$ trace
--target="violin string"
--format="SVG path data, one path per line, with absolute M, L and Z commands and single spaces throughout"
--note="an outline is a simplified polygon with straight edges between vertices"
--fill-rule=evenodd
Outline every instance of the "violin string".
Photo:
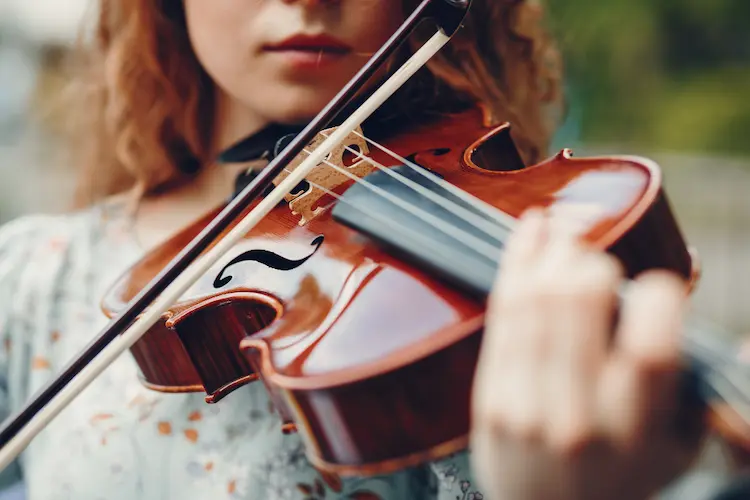
M 390 201 L 395 203 L 417 217 L 461 243 L 466 244 L 462 237 L 476 238 L 471 235 L 453 227 L 418 208 L 392 195 L 327 160 L 322 160 L 325 165 L 343 174 Z M 724 400 L 734 408 L 737 413 L 746 423 L 750 424 L 750 405 L 735 396 L 737 392 L 746 395 L 737 386 L 736 376 L 741 374 L 724 366 L 723 370 L 714 371 L 704 379 L 717 393 Z M 425 243 L 430 245 L 433 251 L 437 250 L 444 256 L 448 255 L 447 248 L 439 242 L 426 238 L 393 220 L 377 214 L 370 213 L 334 192 L 315 183 L 307 181 L 311 186 L 320 190 L 338 201 L 354 208 L 366 215 L 392 227 L 397 226 L 401 233 L 412 238 L 417 237 Z M 501 248 L 492 246 L 480 240 L 482 246 L 492 248 L 492 253 L 482 252 L 486 257 L 495 260 L 499 255 Z M 365 157 L 362 152 L 345 147 L 359 158 L 366 158 L 382 170 L 389 171 L 387 167 L 375 161 Z M 398 158 L 394 152 L 393 156 L 418 171 L 423 172 L 422 168 L 403 158 Z M 406 185 L 418 192 L 424 190 L 424 186 L 414 183 L 417 187 L 410 185 L 413 181 L 404 178 Z M 436 184 L 451 184 L 436 177 Z M 452 202 L 445 200 L 447 204 L 452 204 L 461 209 L 466 210 Z M 390 152 L 386 148 L 380 147 L 384 152 Z M 428 190 L 429 195 L 439 196 Z M 303 153 L 311 154 L 306 148 Z M 464 234 L 457 236 L 456 232 Z M 476 215 L 469 212 L 472 217 Z M 288 168 L 284 170 L 291 172 Z
M 709 359 L 713 356 L 709 353 L 702 353 L 701 356 L 714 377 L 718 377 L 733 389 L 734 393 L 741 396 L 734 401 L 742 400 L 744 405 L 749 411 L 744 414 L 750 416 L 750 396 L 747 389 L 750 385 L 747 374 L 744 370 L 738 369 L 736 365 L 732 363 L 721 362 L 721 360 Z M 713 379 L 708 379 L 709 384 L 713 386 Z M 750 419 L 747 420 L 748 424 L 750 424 Z
M 499 242 L 506 236 L 509 228 L 498 225 L 481 217 L 462 206 L 436 193 L 375 160 L 348 146 L 344 146 L 344 149 L 369 162 L 379 170 L 393 178 L 398 182 L 405 185 L 422 196 L 445 208 L 494 239 Z M 432 174 L 435 179 L 427 178 L 435 184 L 449 192 L 455 191 L 455 195 L 475 208 L 486 213 L 474 200 L 481 201 Z M 424 169 L 391 151 L 380 146 L 382 150 L 398 161 L 403 161 L 405 165 L 414 170 L 421 173 Z M 488 213 L 492 218 L 496 215 L 492 213 Z M 366 140 L 364 136 L 356 134 Z M 335 168 L 340 171 L 340 166 Z
M 367 137 L 355 130 L 353 133 L 365 141 L 371 144 L 392 158 L 398 161 L 437 185 L 498 222 L 503 230 L 512 230 L 516 223 L 515 217 L 470 194 L 415 163 L 400 155 L 394 151 Z M 427 190 L 422 186 L 412 181 L 401 174 L 379 163 L 372 159 L 368 158 L 374 164 L 389 175 L 404 182 L 409 181 L 420 189 Z M 355 154 L 361 154 L 346 145 L 347 150 Z M 454 207 L 463 208 L 459 205 L 454 203 Z M 476 215 L 467 211 L 471 216 Z M 325 131 L 320 133 L 325 136 Z
M 733 365 L 737 368 L 742 367 L 742 371 L 750 376 L 750 366 L 741 365 L 737 365 L 734 359 L 735 353 L 732 352 L 715 337 L 711 333 L 717 330 L 716 326 L 705 324 L 705 321 L 701 321 L 701 324 L 694 320 L 689 323 L 690 328 L 686 328 L 685 338 L 687 342 L 691 343 L 697 348 L 702 349 L 703 352 L 711 354 L 714 359 L 721 360 L 726 365 Z
M 736 377 L 737 373 L 730 370 L 720 369 L 712 369 L 711 376 L 705 378 L 708 383 L 718 394 L 719 390 L 717 386 L 720 380 L 724 382 L 723 387 L 727 389 L 720 396 L 733 408 L 740 414 L 748 425 L 750 425 L 750 404 L 748 401 L 747 386 L 747 380 L 743 378 L 740 380 Z M 730 390 L 733 395 L 729 396 Z
M 710 358 L 709 364 L 716 367 L 721 366 L 716 372 L 724 375 L 725 380 L 737 387 L 739 377 L 750 383 L 750 372 L 741 369 L 726 360 L 726 356 L 721 351 L 718 345 L 709 345 L 707 338 L 692 335 L 688 329 L 685 333 L 686 344 L 692 344 L 692 349 L 688 348 L 693 354 L 697 354 L 696 349 L 702 354 L 704 359 Z M 354 134 L 391 156 L 445 189 L 455 188 L 455 194 L 470 203 L 474 203 L 475 207 L 491 215 L 498 215 L 512 220 L 512 217 L 458 188 L 415 163 L 410 161 L 391 150 L 366 137 L 355 130 Z M 476 215 L 440 196 L 378 162 L 371 158 L 367 158 L 372 163 L 379 169 L 403 182 L 430 199 L 439 198 L 435 202 L 446 201 L 440 205 L 454 204 L 456 208 L 467 212 L 466 219 L 476 217 Z M 346 146 L 347 150 L 362 158 L 366 157 L 360 152 Z M 483 222 L 488 222 L 484 219 L 479 219 Z
M 324 159 L 323 163 L 359 184 L 372 191 L 377 195 L 402 208 L 411 214 L 460 242 L 464 243 L 469 239 L 474 248 L 488 258 L 493 260 L 497 259 L 497 254 L 500 250 L 500 246 L 495 246 L 453 225 L 449 224 L 432 214 L 412 204 L 357 176 L 346 169 L 338 166 Z M 304 153 L 311 154 L 305 148 Z
M 750 374 L 727 360 L 715 346 L 707 345 L 707 339 L 691 337 L 688 332 L 686 336 L 689 351 L 705 360 L 709 357 L 708 364 L 712 368 L 713 376 L 706 377 L 706 382 L 729 403 L 736 408 L 741 406 L 744 411 L 737 410 L 739 415 L 750 425 L 750 405 L 745 401 L 750 400 L 749 391 L 742 389 L 750 384 Z M 491 216 L 501 219 L 506 219 L 503 223 L 508 227 L 512 226 L 514 222 L 511 216 L 458 188 L 427 170 L 399 155 L 395 152 L 366 137 L 355 130 L 354 134 L 438 185 L 471 204 L 476 208 Z M 439 196 L 420 185 L 375 161 L 370 159 L 379 169 L 409 185 L 426 196 Z M 730 396 L 730 392 L 741 395 L 745 399 Z M 346 149 L 356 154 L 357 152 L 346 146 Z M 465 211 L 470 215 L 476 217 L 472 212 Z M 688 344 L 692 344 L 692 350 Z M 464 208 L 456 205 L 457 208 Z
M 748 379 L 746 374 L 727 363 L 717 362 L 713 352 L 707 352 L 695 346 L 686 346 L 687 351 L 706 365 L 702 372 L 701 381 L 714 391 L 719 398 L 729 404 L 743 420 L 750 426 L 750 397 L 747 390 L 748 384 Z M 710 401 L 710 395 L 708 395 L 706 401 Z
M 738 392 L 742 393 L 729 381 L 715 373 L 705 375 L 704 379 L 720 398 L 725 401 L 746 424 L 750 425 L 750 405 L 738 397 L 734 397 L 731 393 Z
M 504 230 L 512 230 L 515 226 L 516 222 L 514 217 L 501 210 L 474 196 L 448 182 L 426 169 L 373 140 L 361 134 L 355 130 L 353 133 L 411 169 L 457 197 L 471 205 L 476 209 L 483 212 L 490 217 L 496 220 Z M 404 176 L 396 172 L 386 168 L 391 175 L 397 176 L 407 180 Z
M 750 386 L 750 370 L 744 365 L 738 362 L 735 357 L 726 352 L 726 348 L 708 335 L 702 333 L 704 329 L 693 323 L 686 325 L 684 333 L 684 342 L 689 352 L 707 366 L 716 376 L 721 378 L 734 389 L 735 393 L 740 394 L 746 405 L 750 404 L 750 395 L 746 388 Z M 750 411 L 746 414 L 750 417 Z
M 398 230 L 405 236 L 410 238 L 417 239 L 426 245 L 429 245 L 432 251 L 444 257 L 450 257 L 450 248 L 439 241 L 426 237 L 418 233 L 398 222 L 388 218 L 378 213 L 373 213 L 368 211 L 356 204 L 344 198 L 340 195 L 328 189 L 313 182 L 307 181 L 311 186 L 320 190 L 338 201 L 343 203 L 359 211 L 364 215 Z M 493 257 L 493 261 L 496 260 L 502 248 L 497 248 L 497 254 Z M 471 247 L 459 239 L 458 242 L 470 248 Z M 286 172 L 290 173 L 290 169 L 285 169 Z M 309 154 L 308 150 L 303 151 Z
M 700 359 L 710 365 L 724 368 L 731 371 L 736 372 L 737 376 L 748 378 L 750 373 L 746 367 L 739 365 L 734 359 L 734 357 L 726 354 L 724 346 L 720 346 L 715 342 L 706 342 L 696 336 L 691 332 L 690 328 L 686 328 L 683 337 L 683 341 L 689 348 L 691 353 L 693 353 Z M 750 378 L 747 383 L 750 385 Z

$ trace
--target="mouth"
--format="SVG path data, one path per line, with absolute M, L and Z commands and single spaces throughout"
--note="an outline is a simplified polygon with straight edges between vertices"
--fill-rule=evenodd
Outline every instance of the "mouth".
M 342 41 L 328 35 L 322 34 L 318 35 L 296 35 L 277 43 L 265 45 L 264 50 L 271 52 L 287 52 L 294 51 L 298 52 L 329 53 L 335 53 L 342 54 L 351 52 L 352 48 Z
M 328 35 L 296 35 L 277 43 L 268 44 L 263 47 L 264 52 L 281 57 L 284 62 L 296 69 L 311 69 L 322 68 L 341 59 L 353 51 L 352 47 L 340 40 Z

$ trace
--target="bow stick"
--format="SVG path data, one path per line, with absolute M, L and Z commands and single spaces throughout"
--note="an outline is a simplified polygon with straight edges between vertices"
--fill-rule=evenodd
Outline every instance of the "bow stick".
M 460 27 L 472 0 L 424 0 L 398 30 L 334 99 L 239 195 L 132 300 L 126 311 L 107 325 L 96 339 L 55 379 L 30 400 L 21 411 L 6 420 L 0 430 L 0 470 L 6 468 L 40 432 L 121 354 L 135 344 L 186 291 L 215 263 L 230 250 L 319 164 L 342 141 L 402 86 L 446 44 Z M 408 38 L 417 26 L 430 18 L 439 26 L 434 36 L 426 43 L 355 111 L 275 189 L 263 198 L 257 206 L 209 251 L 201 255 L 244 211 L 264 193 L 274 180 L 343 109 L 366 83 Z

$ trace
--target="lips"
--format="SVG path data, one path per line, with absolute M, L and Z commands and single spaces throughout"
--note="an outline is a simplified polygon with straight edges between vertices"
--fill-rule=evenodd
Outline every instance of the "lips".
M 270 44 L 263 47 L 265 53 L 271 56 L 273 61 L 287 74 L 304 75 L 320 74 L 322 71 L 334 69 L 338 65 L 347 60 L 353 49 L 345 43 L 333 37 L 326 35 L 297 35 L 274 44 Z
M 277 43 L 266 45 L 264 49 L 270 52 L 302 52 L 319 53 L 342 54 L 350 52 L 352 48 L 342 41 L 328 35 L 296 35 Z

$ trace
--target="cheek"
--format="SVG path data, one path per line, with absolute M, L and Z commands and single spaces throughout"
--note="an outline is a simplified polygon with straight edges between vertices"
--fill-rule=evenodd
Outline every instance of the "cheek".
M 306 22 L 319 22 L 292 16 L 287 24 L 279 24 L 279 18 L 290 14 L 290 7 L 279 0 L 183 0 L 190 39 L 198 60 L 220 90 L 232 101 L 268 119 L 286 122 L 300 121 L 314 115 L 341 89 L 366 61 L 369 55 L 380 48 L 403 22 L 404 12 L 401 0 L 342 0 L 340 15 L 330 19 L 327 28 L 334 34 L 351 43 L 360 54 L 352 55 L 333 72 L 290 77 L 274 60 L 264 56 L 258 49 L 264 41 L 277 36 L 277 30 L 284 33 L 303 29 Z
M 189 36 L 196 56 L 209 75 L 218 85 L 230 84 L 235 79 L 240 77 L 242 68 L 248 63 L 245 59 L 250 52 L 242 49 L 248 46 L 247 33 L 252 24 L 252 20 L 237 14 L 247 12 L 247 0 L 183 0 Z M 246 8 L 240 8 L 244 3 Z
M 357 10 L 356 15 L 360 43 L 373 51 L 379 49 L 395 32 L 401 25 L 405 19 L 404 10 L 401 0 L 360 0 L 356 2 L 350 2 L 351 8 Z

